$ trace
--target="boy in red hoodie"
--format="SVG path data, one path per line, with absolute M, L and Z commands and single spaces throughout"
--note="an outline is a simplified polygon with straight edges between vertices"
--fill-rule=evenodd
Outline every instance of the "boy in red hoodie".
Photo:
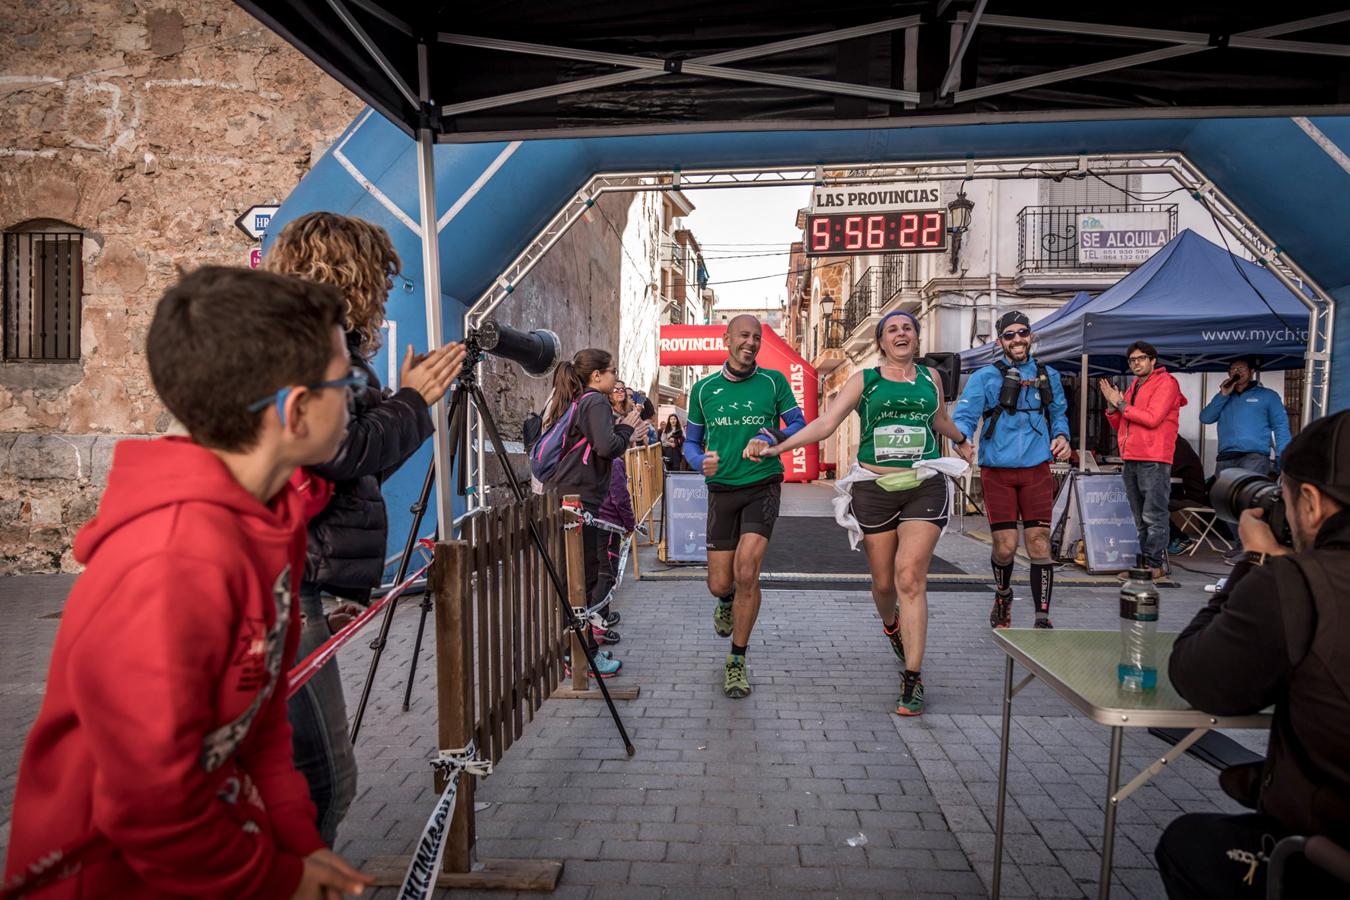
M 305 781 L 293 767 L 285 683 L 298 641 L 298 611 L 292 600 L 303 569 L 307 517 L 321 508 L 326 488 L 292 476 L 297 468 L 331 458 L 346 429 L 351 368 L 342 332 L 343 300 L 335 289 L 261 271 L 208 267 L 185 276 L 161 298 L 147 337 L 148 366 L 159 397 L 192 436 L 119 444 L 98 513 L 77 536 L 74 555 L 87 566 L 66 602 L 51 661 L 43 705 L 25 746 L 15 798 L 5 886 L 45 898 L 122 897 L 324 898 L 361 891 L 368 879 L 322 845 Z

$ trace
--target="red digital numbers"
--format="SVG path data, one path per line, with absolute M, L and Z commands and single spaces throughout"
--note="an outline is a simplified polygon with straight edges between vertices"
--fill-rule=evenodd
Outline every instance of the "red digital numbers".
M 828 217 L 817 217 L 811 222 L 810 237 L 811 251 L 816 252 L 824 252 L 829 250 L 831 241 L 831 223 Z
M 943 215 L 938 212 L 923 213 L 923 227 L 920 238 L 920 245 L 924 247 L 941 247 L 943 243 Z
M 844 219 L 844 249 L 851 250 L 857 250 L 862 248 L 864 239 L 861 216 L 849 216 Z
M 867 216 L 866 235 L 866 248 L 871 249 L 882 249 L 885 245 L 886 230 L 885 223 L 885 217 L 881 215 Z
M 936 251 L 945 248 L 946 214 L 944 210 L 910 212 L 896 211 L 858 215 L 828 214 L 807 216 L 807 255 L 863 254 L 902 251 Z

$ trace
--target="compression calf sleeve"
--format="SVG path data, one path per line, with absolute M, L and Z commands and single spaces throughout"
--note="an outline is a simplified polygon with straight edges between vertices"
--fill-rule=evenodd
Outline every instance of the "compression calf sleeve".
M 1047 617 L 1050 606 L 1053 583 L 1054 563 L 1049 559 L 1034 559 L 1031 563 L 1031 570 L 1030 577 L 1035 611 L 1038 618 Z
M 1014 563 L 1011 558 L 1007 563 L 1001 564 L 991 556 L 991 566 L 994 576 L 996 589 L 1001 593 L 1005 593 L 1009 590 L 1013 571 Z

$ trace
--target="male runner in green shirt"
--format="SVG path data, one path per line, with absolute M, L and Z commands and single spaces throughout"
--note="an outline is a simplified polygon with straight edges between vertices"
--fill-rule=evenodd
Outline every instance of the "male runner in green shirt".
M 726 660 L 724 690 L 728 697 L 737 700 L 751 693 L 744 657 L 760 603 L 759 573 L 779 508 L 783 466 L 777 459 L 747 460 L 741 454 L 752 440 L 776 445 L 806 424 L 785 376 L 779 371 L 759 368 L 756 359 L 762 343 L 762 328 L 755 316 L 741 315 L 731 320 L 723 339 L 729 355 L 721 370 L 698 381 L 691 391 L 684 454 L 694 471 L 702 471 L 708 484 L 707 545 L 709 590 L 718 599 L 713 622 L 717 635 L 732 638 L 731 651 Z

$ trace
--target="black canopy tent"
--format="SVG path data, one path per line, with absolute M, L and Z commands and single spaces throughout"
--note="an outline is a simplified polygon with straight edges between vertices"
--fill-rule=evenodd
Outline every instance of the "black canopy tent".
M 1336 0 L 1298 0 L 1275 9 L 1224 2 L 1178 4 L 1149 0 L 1092 10 L 1087 22 L 1080 4 L 1047 1 L 1017 4 L 1017 17 L 986 12 L 986 0 L 808 3 L 801 0 L 596 3 L 592 0 L 527 0 L 470 6 L 387 0 L 236 0 L 241 5 L 417 141 L 421 234 L 437 234 L 433 143 L 684 132 L 906 127 L 913 125 L 1257 115 L 1306 116 L 1350 113 L 1350 13 Z M 451 507 L 445 441 L 435 441 L 438 533 L 447 534 Z M 441 284 L 438 241 L 422 241 L 424 284 Z M 428 345 L 443 343 L 441 304 L 427 298 Z M 433 409 L 438 434 L 446 434 L 445 405 Z
M 986 0 L 904 0 L 897 2 L 638 0 L 622 3 L 569 0 L 450 5 L 391 0 L 239 0 L 240 4 L 409 134 L 426 124 L 440 141 L 700 130 L 889 126 L 920 120 L 978 117 L 981 122 L 1059 115 L 1076 118 L 1263 111 L 1288 115 L 1343 110 L 1350 97 L 1344 45 L 1350 37 L 1344 2 L 1303 0 L 1275 7 L 1227 2 L 1171 3 L 1147 0 L 1113 6 L 1058 2 L 1015 3 L 1016 17 L 986 10 Z M 420 60 L 427 62 L 426 105 L 421 101 Z

